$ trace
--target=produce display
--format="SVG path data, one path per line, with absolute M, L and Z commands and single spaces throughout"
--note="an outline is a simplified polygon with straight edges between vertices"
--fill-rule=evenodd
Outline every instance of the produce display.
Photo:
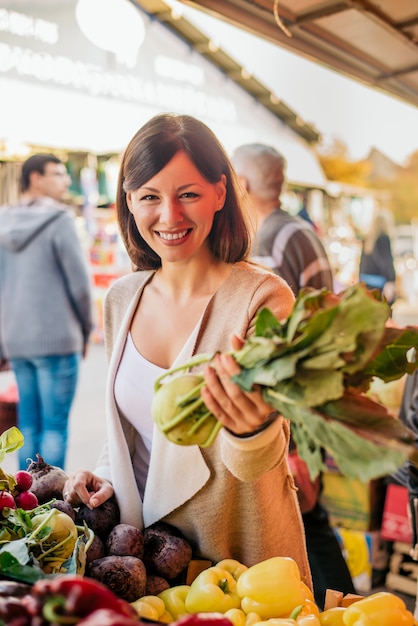
M 390 593 L 377 593 L 364 598 L 356 596 L 344 605 L 319 610 L 310 589 L 301 578 L 297 563 L 289 557 L 273 557 L 249 567 L 229 557 L 215 564 L 193 558 L 192 547 L 176 528 L 162 522 L 156 523 L 143 530 L 120 522 L 117 500 L 113 498 L 93 511 L 72 507 L 64 501 L 53 499 L 39 505 L 39 500 L 45 498 L 54 481 L 36 483 L 33 478 L 34 467 L 29 466 L 28 471 L 19 471 L 14 476 L 0 470 L 0 495 L 8 503 L 0 509 L 0 626 L 131 626 L 142 624 L 185 626 L 385 626 L 418 626 L 400 598 Z M 0 435 L 0 458 L 23 445 L 23 437 L 15 426 Z M 32 494 L 38 504 L 33 508 L 19 507 L 19 495 Z M 48 477 L 59 469 L 47 465 L 43 459 L 38 459 L 36 469 Z M 88 526 L 84 513 L 95 530 Z
M 324 469 L 322 451 L 327 450 L 343 475 L 365 481 L 392 473 L 408 459 L 416 463 L 418 458 L 413 435 L 379 403 L 366 394 L 373 380 L 379 379 L 385 382 L 396 380 L 417 369 L 418 326 L 396 328 L 388 324 L 389 308 L 376 292 L 367 290 L 362 284 L 356 284 L 337 295 L 325 290 L 304 289 L 300 293 L 287 320 L 281 322 L 267 309 L 260 310 L 256 320 L 255 335 L 247 338 L 241 349 L 230 353 L 241 367 L 241 372 L 232 379 L 248 392 L 257 384 L 263 389 L 264 400 L 291 422 L 293 435 L 299 454 L 306 461 L 312 480 Z M 200 393 L 205 383 L 202 375 L 196 372 L 198 366 L 211 361 L 215 355 L 197 355 L 188 363 L 170 370 L 156 381 L 152 412 L 155 423 L 169 440 L 180 445 L 211 446 L 221 427 L 216 417 L 207 410 Z

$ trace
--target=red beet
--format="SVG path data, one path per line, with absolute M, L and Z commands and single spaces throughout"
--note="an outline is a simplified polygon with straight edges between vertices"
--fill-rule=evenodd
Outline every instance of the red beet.
M 58 467 L 50 465 L 37 453 L 37 461 L 31 461 L 27 470 L 31 475 L 33 480 L 31 490 L 37 497 L 39 504 L 43 504 L 53 499 L 62 499 L 63 488 L 68 476 L 64 470 Z

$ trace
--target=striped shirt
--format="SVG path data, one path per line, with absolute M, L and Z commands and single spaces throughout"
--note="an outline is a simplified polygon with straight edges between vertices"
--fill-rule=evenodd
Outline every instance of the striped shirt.
M 257 238 L 253 250 L 253 257 L 286 280 L 296 297 L 302 287 L 326 288 L 333 292 L 333 280 L 331 267 L 324 247 L 314 230 L 305 220 L 291 215 L 278 207 L 266 218 L 257 234 Z

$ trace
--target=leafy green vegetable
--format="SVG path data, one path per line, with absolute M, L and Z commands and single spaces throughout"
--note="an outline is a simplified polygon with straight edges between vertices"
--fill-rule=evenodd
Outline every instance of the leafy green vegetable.
M 262 309 L 257 316 L 254 336 L 247 338 L 243 347 L 232 354 L 242 369 L 233 380 L 248 392 L 256 385 L 261 386 L 266 401 L 291 422 L 293 435 L 300 455 L 307 463 L 312 479 L 324 469 L 321 450 L 325 449 L 334 459 L 342 473 L 350 477 L 366 480 L 391 473 L 402 465 L 407 458 L 418 464 L 418 454 L 412 434 L 382 406 L 365 395 L 372 381 L 376 377 L 386 382 L 398 379 L 406 373 L 412 373 L 417 367 L 418 329 L 414 327 L 396 328 L 386 326 L 389 315 L 388 305 L 378 297 L 377 292 L 367 290 L 362 284 L 357 284 L 336 295 L 324 290 L 305 289 L 301 291 L 287 320 L 280 323 L 269 309 Z M 187 371 L 212 359 L 214 355 L 197 355 L 188 364 L 165 373 L 156 383 L 153 407 L 153 419 L 169 439 L 172 428 L 182 429 L 181 445 L 197 444 L 198 426 L 208 428 L 208 419 L 214 427 L 214 416 L 205 408 L 199 392 L 204 384 L 202 376 L 187 396 L 176 392 L 176 380 L 180 390 L 184 386 L 183 379 L 191 374 L 172 376 L 180 371 Z M 161 419 L 161 409 L 167 402 L 170 406 L 169 419 Z M 165 395 L 166 384 L 160 382 L 165 378 L 170 378 L 169 395 Z M 219 429 L 204 441 L 204 445 L 210 445 Z
M 15 510 L 10 509 L 0 517 L 0 575 L 24 582 L 33 582 L 39 578 L 43 578 L 53 574 L 71 573 L 84 575 L 86 560 L 85 554 L 94 537 L 93 531 L 85 526 L 76 526 L 70 517 L 52 506 L 54 500 L 27 511 L 19 508 Z
M 24 441 L 23 435 L 17 427 L 13 426 L 5 431 L 0 435 L 0 463 L 4 461 L 5 456 L 9 453 L 17 450 L 23 445 Z

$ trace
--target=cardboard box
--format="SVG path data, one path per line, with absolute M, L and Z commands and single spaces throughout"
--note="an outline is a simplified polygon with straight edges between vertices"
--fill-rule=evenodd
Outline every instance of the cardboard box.
M 387 487 L 382 522 L 381 531 L 382 537 L 388 541 L 395 541 L 405 543 L 410 546 L 412 542 L 412 532 L 410 519 L 408 515 L 408 509 L 409 505 L 407 488 L 400 485 L 390 484 Z
M 328 512 L 330 520 L 332 526 L 365 532 L 379 530 L 381 526 L 386 487 L 382 478 L 362 483 L 359 479 L 351 479 L 335 472 L 323 472 L 323 489 L 321 495 L 321 502 Z

